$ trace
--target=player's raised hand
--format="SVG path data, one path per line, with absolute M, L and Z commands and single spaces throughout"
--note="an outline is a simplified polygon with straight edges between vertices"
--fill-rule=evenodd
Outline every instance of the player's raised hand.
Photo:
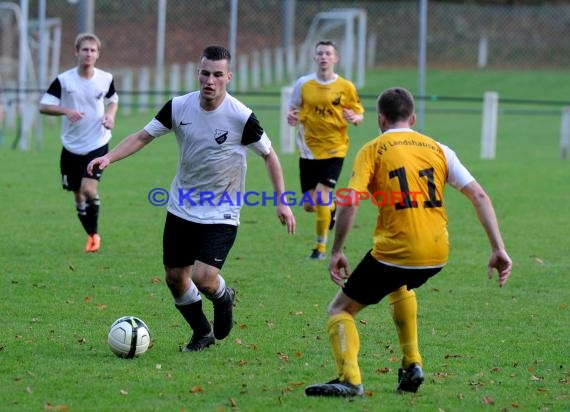
M 74 123 L 80 120 L 84 117 L 84 113 L 79 111 L 73 110 L 68 110 L 65 115 L 72 123 Z
M 298 125 L 299 121 L 299 110 L 294 108 L 290 108 L 287 114 L 287 119 L 288 123 L 290 126 L 294 126 Z
M 287 230 L 289 234 L 294 234 L 296 230 L 296 220 L 292 211 L 289 206 L 283 204 L 279 204 L 277 208 L 277 215 L 282 225 L 287 226 Z
M 346 120 L 354 125 L 358 125 L 363 119 L 363 115 L 356 113 L 352 110 L 351 109 L 343 108 L 343 115 Z
M 105 128 L 110 130 L 114 128 L 115 124 L 115 120 L 114 117 L 107 114 L 106 113 L 103 117 L 102 123 Z
M 499 249 L 493 251 L 488 264 L 488 278 L 492 279 L 494 270 L 496 269 L 498 273 L 499 286 L 502 287 L 505 285 L 511 273 L 512 267 L 512 260 L 504 249 Z
M 107 156 L 104 156 L 93 159 L 87 166 L 87 171 L 90 176 L 92 176 L 94 170 L 102 170 L 107 167 L 110 163 L 110 161 Z
M 346 280 L 350 275 L 349 263 L 346 257 L 341 251 L 337 253 L 333 253 L 329 262 L 329 271 L 331 279 L 333 282 L 342 287 L 343 287 Z

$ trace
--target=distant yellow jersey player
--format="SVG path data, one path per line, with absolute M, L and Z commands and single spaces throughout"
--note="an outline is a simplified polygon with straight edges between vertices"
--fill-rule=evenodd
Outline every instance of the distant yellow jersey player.
M 474 179 L 450 148 L 426 136 L 407 128 L 389 130 L 365 145 L 357 155 L 348 187 L 359 192 L 371 194 L 370 201 L 378 206 L 378 214 L 372 256 L 383 263 L 403 267 L 441 267 L 447 262 L 449 246 L 447 227 L 448 220 L 444 205 L 443 193 L 446 182 L 459 190 Z
M 308 159 L 325 159 L 335 157 L 346 157 L 349 145 L 348 124 L 342 109 L 349 109 L 358 114 L 363 114 L 364 110 L 354 84 L 336 74 L 330 80 L 324 81 L 319 79 L 315 72 L 298 79 L 294 87 L 291 101 L 291 105 L 299 108 L 299 127 L 297 137 L 297 145 L 300 153 L 300 157 Z
M 300 77 L 295 83 L 289 103 L 287 119 L 289 125 L 297 127 L 297 146 L 300 154 L 299 165 L 301 189 L 304 194 L 308 194 L 309 201 L 303 203 L 304 210 L 308 212 L 316 212 L 315 233 L 315 242 L 309 259 L 325 260 L 328 233 L 334 227 L 336 207 L 333 198 L 333 192 L 342 169 L 343 163 L 348 151 L 349 141 L 347 130 L 349 124 L 357 125 L 363 121 L 364 110 L 354 84 L 335 73 L 335 66 L 339 59 L 338 51 L 333 41 L 321 40 L 316 44 L 313 59 L 317 66 L 317 70 L 311 74 Z

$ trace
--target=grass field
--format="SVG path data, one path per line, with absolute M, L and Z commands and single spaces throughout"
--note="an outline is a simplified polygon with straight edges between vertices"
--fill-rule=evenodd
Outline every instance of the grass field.
M 429 101 L 424 132 L 451 146 L 492 196 L 514 268 L 510 282 L 502 289 L 486 279 L 487 241 L 468 201 L 451 189 L 446 192 L 452 245 L 450 262 L 441 273 L 418 290 L 420 346 L 427 380 L 417 394 L 397 395 L 395 389 L 400 356 L 397 337 L 385 302 L 364 310 L 357 319 L 361 342 L 360 362 L 367 396 L 355 400 L 305 398 L 304 386 L 334 378 L 334 365 L 326 335 L 326 306 L 337 289 L 327 276 L 326 263 L 307 260 L 313 240 L 314 216 L 296 207 L 298 234 L 289 237 L 276 220 L 274 207 L 244 207 L 236 243 L 222 272 L 229 284 L 237 289 L 236 326 L 229 337 L 201 354 L 184 354 L 177 351 L 191 335 L 174 307 L 163 278 L 161 239 L 165 208 L 150 206 L 146 195 L 154 187 L 168 188 L 176 167 L 177 149 L 173 136 L 163 138 L 133 157 L 107 169 L 100 187 L 102 251 L 96 254 L 82 254 L 85 237 L 74 211 L 72 196 L 59 188 L 59 123 L 45 122 L 43 150 L 26 153 L 10 150 L 10 134 L 0 149 L 0 198 L 4 210 L 0 215 L 0 318 L 0 411 L 269 411 L 481 411 L 570 411 L 570 337 L 569 190 L 570 162 L 559 157 L 560 107 L 529 107 L 545 111 L 531 114 L 500 114 L 496 160 L 479 160 L 481 114 L 444 111 L 457 108 L 480 109 L 479 103 Z M 568 72 L 511 72 L 469 73 L 440 71 L 428 76 L 428 94 L 443 96 L 482 96 L 485 90 L 497 90 L 503 98 L 569 100 Z M 142 357 L 134 360 L 118 360 L 105 344 L 108 327 L 118 317 L 129 314 L 140 316 L 151 328 L 154 346 Z M 354 266 L 371 244 L 374 208 L 363 204 L 345 251 Z M 363 95 L 372 95 L 397 83 L 416 91 L 414 70 L 372 73 Z M 340 184 L 346 184 L 352 159 L 360 145 L 377 134 L 374 112 L 369 110 L 363 126 L 351 129 L 352 145 Z M 266 190 L 270 187 L 260 159 L 250 155 L 247 189 Z M 118 119 L 112 146 L 129 133 L 142 127 L 154 113 Z M 276 110 L 255 110 L 278 147 L 279 120 Z M 298 191 L 296 155 L 282 155 L 288 189 Z M 259 98 L 242 98 L 255 109 Z

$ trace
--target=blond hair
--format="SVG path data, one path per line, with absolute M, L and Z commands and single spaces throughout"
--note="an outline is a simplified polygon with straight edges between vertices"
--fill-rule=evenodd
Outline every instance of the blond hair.
M 82 43 L 85 41 L 92 41 L 96 43 L 99 50 L 101 49 L 101 42 L 99 38 L 95 34 L 89 33 L 81 33 L 76 36 L 75 43 L 75 47 L 78 52 Z

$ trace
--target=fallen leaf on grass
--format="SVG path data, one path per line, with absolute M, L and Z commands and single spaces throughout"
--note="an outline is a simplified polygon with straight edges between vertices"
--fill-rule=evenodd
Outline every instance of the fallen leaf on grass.
M 203 388 L 200 386 L 195 386 L 190 389 L 190 392 L 195 394 L 200 393 L 204 392 L 203 391 Z
M 374 371 L 378 374 L 385 374 L 390 373 L 391 369 L 387 367 L 382 367 L 384 368 L 379 368 Z
M 483 403 L 487 405 L 494 405 L 494 403 L 495 403 L 493 398 L 487 395 L 482 398 Z
M 230 407 L 233 408 L 237 408 L 237 404 L 236 400 L 232 397 L 231 397 L 228 399 Z
M 46 403 L 44 407 L 44 410 L 49 411 L 67 411 L 69 410 L 69 406 L 67 405 L 53 405 L 49 403 Z
M 544 377 L 538 377 L 534 375 L 533 374 L 530 378 L 531 381 L 540 381 L 544 379 Z
M 289 357 L 288 355 L 284 353 L 278 352 L 277 354 L 279 358 L 280 359 L 284 361 L 289 361 Z
M 121 395 L 126 395 L 124 396 L 128 395 L 128 391 L 124 389 L 121 389 L 120 392 Z

